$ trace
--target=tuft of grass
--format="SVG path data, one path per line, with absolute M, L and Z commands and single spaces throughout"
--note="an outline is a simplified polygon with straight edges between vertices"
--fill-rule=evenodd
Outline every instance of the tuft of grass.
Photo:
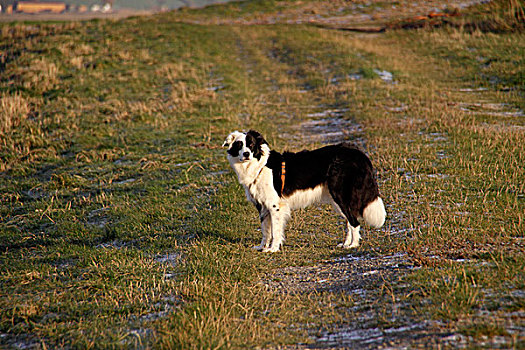
M 7 134 L 12 132 L 16 128 L 21 126 L 27 119 L 29 115 L 31 110 L 29 101 L 23 97 L 22 97 L 20 93 L 15 93 L 14 95 L 3 93 L 0 99 L 0 114 L 1 118 L 0 127 L 0 131 L 3 134 Z
M 508 332 L 502 327 L 497 325 L 485 323 L 475 323 L 463 327 L 459 332 L 465 335 L 477 338 L 485 337 L 504 336 L 509 336 Z
M 367 79 L 372 79 L 378 77 L 377 73 L 375 72 L 373 68 L 365 67 L 367 68 L 361 68 L 359 71 L 362 76 Z

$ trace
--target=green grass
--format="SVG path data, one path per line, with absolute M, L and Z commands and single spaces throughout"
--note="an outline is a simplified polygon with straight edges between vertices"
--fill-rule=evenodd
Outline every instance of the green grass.
M 187 14 L 181 12 L 117 21 L 51 24 L 3 24 L 0 45 L 5 51 L 0 68 L 0 251 L 0 333 L 3 346 L 77 347 L 231 348 L 268 347 L 309 342 L 312 331 L 343 325 L 351 319 L 352 296 L 343 292 L 283 294 L 265 288 L 260 279 L 285 266 L 311 266 L 349 253 L 335 248 L 344 235 L 342 226 L 328 208 L 303 210 L 291 219 L 283 252 L 267 255 L 249 249 L 259 241 L 257 211 L 246 204 L 244 194 L 230 170 L 220 145 L 230 130 L 255 128 L 261 131 L 276 150 L 320 146 L 307 138 L 289 144 L 288 134 L 295 135 L 306 114 L 330 108 L 349 108 L 344 117 L 362 128 L 351 140 L 362 142 L 376 167 L 389 218 L 383 230 L 365 229 L 363 243 L 355 254 L 385 255 L 405 252 L 419 268 L 376 293 L 408 302 L 406 314 L 417 308 L 419 318 L 439 320 L 450 330 L 472 337 L 508 335 L 504 321 L 510 312 L 523 311 L 524 265 L 524 117 L 499 113 L 482 105 L 497 104 L 505 111 L 523 110 L 524 38 L 520 33 L 484 33 L 445 28 L 432 31 L 393 32 L 371 37 L 299 25 L 239 26 L 196 25 L 177 23 Z M 221 11 L 256 11 L 255 5 L 232 4 L 203 10 L 203 16 L 229 16 Z M 393 71 L 395 84 L 384 83 L 373 69 Z M 383 328 L 393 322 L 386 316 L 391 305 L 386 304 L 376 323 Z M 350 74 L 360 74 L 367 79 L 349 80 Z M 487 309 L 491 313 L 481 320 L 478 315 Z M 197 19 L 201 12 L 190 11 Z

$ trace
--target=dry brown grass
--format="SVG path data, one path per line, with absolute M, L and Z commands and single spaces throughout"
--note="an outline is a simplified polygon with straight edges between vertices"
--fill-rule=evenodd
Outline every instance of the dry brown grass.
M 12 131 L 15 128 L 20 126 L 29 116 L 31 109 L 29 100 L 25 98 L 19 93 L 12 94 L 2 93 L 0 100 L 0 133 L 5 135 Z
M 24 67 L 19 67 L 13 72 L 12 81 L 27 89 L 35 89 L 44 92 L 51 90 L 59 83 L 59 76 L 58 78 L 59 68 L 54 62 L 50 62 L 45 58 L 40 58 L 34 60 Z

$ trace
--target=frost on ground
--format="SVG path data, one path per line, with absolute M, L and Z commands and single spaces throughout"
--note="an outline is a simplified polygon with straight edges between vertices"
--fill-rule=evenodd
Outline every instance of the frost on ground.
M 352 253 L 346 256 L 323 262 L 313 266 L 287 267 L 265 277 L 261 282 L 265 287 L 278 293 L 304 294 L 329 292 L 346 294 L 352 301 L 351 305 L 341 306 L 348 308 L 344 313 L 347 319 L 330 325 L 303 325 L 310 335 L 310 342 L 301 347 L 318 349 L 327 348 L 346 348 L 371 349 L 386 345 L 401 348 L 407 346 L 434 346 L 439 343 L 444 343 L 452 334 L 442 330 L 439 323 L 422 319 L 403 299 L 408 292 L 409 286 L 398 283 L 409 271 L 418 268 L 411 263 L 406 254 L 401 253 L 388 256 L 374 256 L 367 254 Z
M 291 266 L 280 269 L 263 277 L 260 283 L 266 288 L 278 294 L 298 294 L 303 295 L 329 293 L 345 295 L 345 303 L 333 302 L 332 306 L 343 316 L 342 320 L 329 324 L 314 322 L 295 326 L 308 332 L 309 343 L 294 345 L 293 349 L 314 349 L 337 348 L 367 349 L 388 348 L 394 349 L 417 348 L 450 348 L 463 349 L 474 343 L 480 345 L 479 340 L 474 341 L 473 337 L 453 331 L 444 322 L 427 319 L 409 299 L 414 290 L 404 279 L 408 273 L 418 268 L 404 252 L 386 256 L 378 256 L 360 252 L 354 252 L 345 256 L 321 262 L 312 266 Z M 508 334 L 504 336 L 485 337 L 482 343 L 486 348 L 511 348 L 515 340 L 525 335 L 525 329 L 516 318 L 523 318 L 523 312 L 515 312 L 502 315 L 510 323 L 505 326 Z M 473 317 L 481 319 L 489 314 L 489 310 Z M 452 263 L 469 263 L 465 260 L 456 260 Z M 522 291 L 516 291 L 519 295 L 523 298 Z

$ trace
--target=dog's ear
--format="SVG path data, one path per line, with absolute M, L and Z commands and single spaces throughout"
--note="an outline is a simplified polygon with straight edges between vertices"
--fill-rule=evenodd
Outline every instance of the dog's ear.
M 243 134 L 237 131 L 233 131 L 235 132 L 230 133 L 227 137 L 222 145 L 222 147 L 229 147 L 234 140 L 240 135 Z
M 253 156 L 259 160 L 260 160 L 263 155 L 264 155 L 265 151 L 269 149 L 266 141 L 260 133 L 256 131 L 252 130 L 250 130 L 246 135 L 247 144 L 251 144 L 253 141 L 253 144 L 249 147 L 251 148 L 253 152 Z M 266 145 L 266 147 L 263 146 Z
M 255 141 L 255 144 L 258 145 L 267 144 L 267 143 L 263 136 L 258 132 L 254 130 L 250 130 L 249 132 L 248 130 L 247 136 L 249 135 L 253 137 Z

